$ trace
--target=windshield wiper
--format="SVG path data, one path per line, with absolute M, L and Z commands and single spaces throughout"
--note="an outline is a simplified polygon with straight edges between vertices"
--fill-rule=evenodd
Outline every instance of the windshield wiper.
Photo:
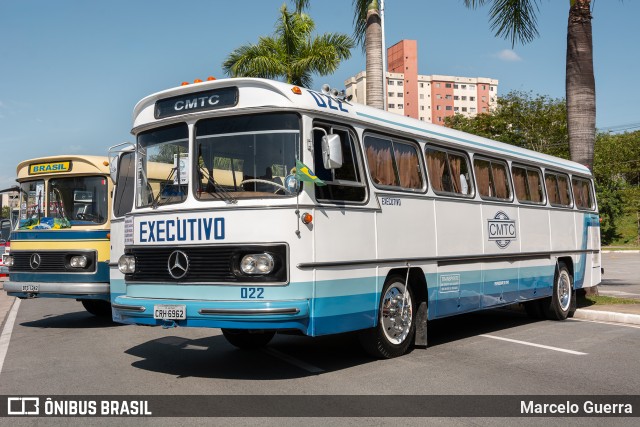
M 56 197 L 54 201 L 56 208 L 56 212 L 58 215 L 58 217 L 64 219 L 68 221 L 69 220 L 65 212 L 63 198 L 60 189 L 52 186 L 52 192 Z
M 237 199 L 230 195 L 230 192 L 223 187 L 222 185 L 218 184 L 204 167 L 200 166 L 200 170 L 203 176 L 207 179 L 207 183 L 212 185 L 216 191 L 212 192 L 205 189 L 204 191 L 213 196 L 223 200 L 228 203 L 237 203 Z

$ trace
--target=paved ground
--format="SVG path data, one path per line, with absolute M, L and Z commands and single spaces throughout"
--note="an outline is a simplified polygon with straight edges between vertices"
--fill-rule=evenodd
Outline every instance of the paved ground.
M 599 290 L 600 295 L 604 295 L 628 298 L 640 298 L 640 253 L 616 252 L 602 253 L 602 265 L 605 270 Z
M 400 358 L 387 361 L 372 360 L 362 352 L 353 334 L 319 338 L 278 335 L 268 348 L 254 352 L 239 351 L 228 344 L 217 329 L 164 329 L 112 324 L 89 315 L 77 301 L 63 299 L 21 300 L 3 367 L 0 372 L 0 395 L 103 395 L 107 394 L 280 395 L 497 395 L 640 395 L 640 373 L 637 356 L 640 352 L 640 326 L 587 321 L 574 319 L 563 322 L 533 321 L 520 312 L 501 309 L 429 322 L 429 349 L 414 351 Z M 233 418 L 229 419 L 189 419 L 188 423 L 228 425 L 385 425 L 391 424 L 425 425 L 422 419 L 366 418 L 280 419 Z M 624 287 L 629 294 L 635 293 L 636 266 L 640 265 L 640 254 L 635 257 L 603 254 L 603 263 L 608 277 L 619 282 L 607 282 L 602 288 L 606 292 Z M 12 419 L 10 425 L 121 425 L 124 419 Z M 459 419 L 429 419 L 429 425 L 513 425 L 515 419 L 463 418 Z M 595 425 L 637 425 L 637 419 L 572 419 L 550 421 L 570 426 Z M 125 424 L 171 425 L 180 424 L 176 418 L 131 421 Z M 13 299 L 0 292 L 0 320 L 9 309 Z M 516 423 L 526 425 L 549 425 L 549 419 L 519 419 Z M 630 284 L 620 282 L 626 275 Z

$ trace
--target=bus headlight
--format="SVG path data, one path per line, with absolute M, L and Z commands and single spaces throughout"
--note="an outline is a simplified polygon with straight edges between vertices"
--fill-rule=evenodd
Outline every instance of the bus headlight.
M 273 258 L 270 254 L 266 253 L 262 253 L 260 254 L 251 254 L 245 255 L 242 259 L 240 263 L 240 268 L 243 273 L 249 275 L 265 275 L 270 273 L 273 271 L 275 263 Z
M 70 259 L 69 263 L 70 267 L 75 268 L 84 268 L 88 265 L 87 264 L 88 261 L 86 256 L 81 255 L 79 256 L 72 256 Z
M 135 257 L 131 255 L 122 255 L 119 259 L 118 263 L 118 267 L 120 271 L 124 274 L 133 274 L 135 271 Z
M 9 255 L 4 257 L 4 262 L 5 266 L 10 267 L 12 267 L 14 264 L 14 260 L 13 256 Z

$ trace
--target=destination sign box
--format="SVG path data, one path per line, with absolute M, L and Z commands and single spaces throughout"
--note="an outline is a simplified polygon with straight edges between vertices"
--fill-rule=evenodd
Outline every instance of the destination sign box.
M 29 175 L 34 175 L 52 173 L 56 173 L 67 172 L 71 171 L 72 165 L 72 161 L 59 161 L 61 162 L 38 163 L 29 165 Z
M 155 118 L 157 119 L 169 117 L 187 113 L 211 110 L 235 106 L 238 102 L 239 92 L 237 86 L 187 94 L 159 100 L 155 103 Z

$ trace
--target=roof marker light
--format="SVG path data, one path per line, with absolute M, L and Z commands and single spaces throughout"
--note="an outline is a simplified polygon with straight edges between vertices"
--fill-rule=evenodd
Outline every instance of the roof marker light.
M 216 78 L 212 76 L 209 76 L 207 79 L 207 81 L 212 81 L 216 80 Z
M 196 79 L 195 78 L 194 83 L 202 83 L 202 80 L 200 79 Z
M 190 83 L 185 81 L 181 83 L 181 87 L 182 86 L 190 85 L 188 84 Z
M 300 95 L 302 94 L 302 90 L 297 86 L 295 86 L 291 89 L 294 94 Z

